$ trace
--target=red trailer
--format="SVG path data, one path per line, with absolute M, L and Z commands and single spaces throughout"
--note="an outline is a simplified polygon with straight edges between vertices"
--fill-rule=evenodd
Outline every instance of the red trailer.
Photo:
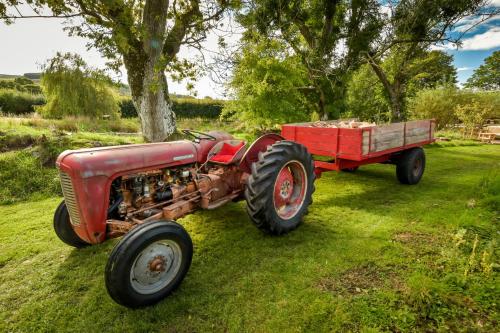
M 316 177 L 320 177 L 322 172 L 333 170 L 355 171 L 361 165 L 376 163 L 391 163 L 400 166 L 397 177 L 402 183 L 413 184 L 419 181 L 425 165 L 425 157 L 422 149 L 414 149 L 435 141 L 434 136 L 435 120 L 419 120 L 378 126 L 369 126 L 362 128 L 345 128 L 332 126 L 328 126 L 328 122 L 321 122 L 324 126 L 319 126 L 315 123 L 299 123 L 283 125 L 281 134 L 285 139 L 299 143 L 305 146 L 312 155 L 331 157 L 331 161 L 314 160 Z M 403 169 L 407 163 L 402 163 L 411 158 L 417 159 L 410 165 L 415 177 L 405 177 Z M 407 155 L 420 155 L 415 157 Z

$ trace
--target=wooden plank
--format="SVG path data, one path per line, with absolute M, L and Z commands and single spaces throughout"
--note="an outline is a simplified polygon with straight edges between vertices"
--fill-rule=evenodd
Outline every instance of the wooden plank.
M 362 154 L 365 155 L 369 153 L 370 134 L 370 131 L 364 131 L 363 134 L 362 150 Z
M 378 127 L 373 128 L 372 133 L 371 146 L 370 152 L 378 152 L 387 149 L 395 148 L 404 144 L 404 123 L 393 123 L 395 124 L 386 125 Z
M 429 127 L 425 127 L 427 128 L 416 128 L 410 129 L 406 131 L 406 136 L 410 136 L 422 134 L 426 134 L 429 135 Z

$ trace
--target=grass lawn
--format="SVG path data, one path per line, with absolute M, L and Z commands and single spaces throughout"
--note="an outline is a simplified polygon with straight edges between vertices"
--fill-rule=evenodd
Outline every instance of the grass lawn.
M 0 206 L 0 331 L 39 332 L 47 331 L 104 332 L 184 332 L 229 331 L 233 332 L 358 331 L 498 331 L 500 294 L 498 277 L 499 199 L 500 146 L 480 145 L 456 147 L 435 147 L 427 149 L 427 168 L 422 182 L 415 186 L 400 185 L 395 178 L 394 166 L 374 165 L 362 167 L 355 173 L 325 173 L 316 183 L 314 201 L 303 224 L 292 233 L 278 238 L 265 235 L 252 225 L 244 209 L 244 202 L 229 204 L 213 211 L 201 211 L 180 220 L 193 238 L 195 253 L 190 271 L 179 289 L 163 302 L 145 309 L 132 310 L 116 305 L 106 294 L 103 276 L 106 260 L 117 239 L 80 250 L 70 248 L 58 240 L 52 228 L 52 215 L 61 198 L 55 197 L 34 201 Z

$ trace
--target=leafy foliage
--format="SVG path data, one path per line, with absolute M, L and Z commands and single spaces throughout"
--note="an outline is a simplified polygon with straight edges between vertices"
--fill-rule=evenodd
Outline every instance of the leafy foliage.
M 500 90 L 500 49 L 484 60 L 484 64 L 480 65 L 474 72 L 472 76 L 466 81 L 465 87 L 470 88 L 478 88 L 484 90 Z
M 13 80 L 0 80 L 0 89 L 7 89 L 16 90 L 22 92 L 27 92 L 33 94 L 37 94 L 37 95 L 42 93 L 41 88 L 40 86 L 36 84 L 31 80 L 27 78 L 22 77 L 18 77 Z
M 464 111 L 471 112 L 470 116 L 474 118 L 477 113 L 483 113 L 481 119 L 500 118 L 500 92 L 476 92 L 468 90 L 459 90 L 455 87 L 451 86 L 446 86 L 435 89 L 425 89 L 418 92 L 414 98 L 411 98 L 409 103 L 410 117 L 417 119 L 426 119 L 435 118 L 437 129 L 441 129 L 447 126 L 456 124 L 464 120 L 470 115 L 463 114 Z M 460 118 L 457 114 L 456 109 L 460 109 Z
M 237 59 L 237 63 L 230 86 L 235 92 L 234 100 L 227 102 L 222 115 L 229 116 L 245 124 L 263 129 L 272 128 L 278 124 L 309 119 L 311 109 L 301 89 L 307 89 L 308 81 L 306 71 L 297 57 L 289 54 L 281 42 L 274 40 L 261 40 L 255 44 L 247 45 Z
M 344 108 L 343 101 L 345 90 L 345 83 L 351 71 L 359 66 L 361 53 L 367 51 L 370 44 L 381 30 L 379 4 L 375 0 L 363 1 L 328 0 L 300 1 L 255 0 L 249 2 L 244 8 L 240 17 L 240 22 L 246 29 L 244 41 L 249 42 L 249 47 L 261 38 L 270 38 L 284 45 L 296 59 L 306 73 L 305 77 L 307 89 L 297 91 L 301 98 L 316 106 L 316 111 L 323 117 L 338 117 Z M 274 89 L 282 89 L 275 86 Z
M 389 98 L 393 121 L 405 120 L 407 115 L 405 101 L 406 96 L 410 87 L 409 82 L 414 76 L 412 67 L 426 66 L 425 64 L 414 60 L 419 59 L 425 59 L 424 55 L 431 45 L 440 43 L 445 40 L 454 39 L 449 34 L 455 24 L 462 18 L 478 13 L 485 0 L 446 0 L 426 1 L 411 0 L 407 1 L 390 2 L 387 6 L 388 13 L 384 17 L 385 27 L 380 37 L 374 43 L 373 47 L 367 55 L 367 60 L 374 70 L 384 87 Z M 386 66 L 382 66 L 382 62 L 387 63 L 387 57 L 393 62 L 388 73 Z M 444 55 L 439 55 L 444 63 L 449 62 Z M 425 85 L 425 79 L 420 83 Z
M 464 136 L 470 138 L 474 137 L 474 130 L 482 127 L 482 126 L 488 115 L 492 113 L 491 105 L 482 105 L 479 101 L 475 100 L 469 104 L 463 105 L 457 105 L 454 111 L 457 117 L 461 122 L 464 126 Z
M 391 112 L 391 98 L 387 91 L 377 76 L 375 71 L 368 64 L 362 66 L 359 70 L 354 73 L 348 84 L 347 102 L 347 116 L 361 118 L 359 119 L 385 122 L 392 120 L 393 116 Z M 410 61 L 404 71 L 406 83 L 405 90 L 400 92 L 403 99 L 401 102 L 406 107 L 407 99 L 412 97 L 419 91 L 425 88 L 435 88 L 442 85 L 451 86 L 456 83 L 456 70 L 453 64 L 453 57 L 441 51 L 430 51 L 428 52 L 422 52 L 420 56 Z M 381 64 L 380 67 L 384 72 L 389 81 L 395 82 L 397 75 L 401 75 L 401 70 L 399 67 L 399 56 L 391 53 Z M 403 110 L 405 118 L 407 110 Z
M 99 117 L 103 115 L 108 115 L 115 118 L 118 114 L 118 106 L 113 92 L 111 88 L 111 80 L 101 71 L 88 67 L 81 57 L 77 55 L 58 53 L 53 59 L 49 60 L 45 67 L 41 82 L 47 100 L 46 104 L 38 110 L 42 116 L 50 118 L 61 118 L 65 116 L 78 116 Z
M 26 114 L 34 112 L 36 106 L 45 104 L 45 99 L 43 95 L 36 95 L 29 93 L 25 92 L 21 92 L 18 90 L 4 89 L 0 89 L 0 112 L 6 114 L 10 114 L 17 115 Z
M 349 117 L 358 118 L 364 121 L 387 122 L 391 117 L 390 107 L 384 89 L 382 85 L 369 65 L 362 65 L 353 75 L 349 82 L 347 92 L 346 100 L 347 112 L 344 116 Z

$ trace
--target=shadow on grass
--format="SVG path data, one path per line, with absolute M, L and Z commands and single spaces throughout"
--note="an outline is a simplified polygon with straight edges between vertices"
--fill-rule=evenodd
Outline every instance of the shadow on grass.
M 178 290 L 157 305 L 139 310 L 128 310 L 114 303 L 106 293 L 104 283 L 104 268 L 112 248 L 120 240 L 112 240 L 100 245 L 72 251 L 59 267 L 52 281 L 52 294 L 65 305 L 58 308 L 59 314 L 64 319 L 75 305 L 79 307 L 79 315 L 74 317 L 76 327 L 108 327 L 113 331 L 139 329 L 145 331 L 194 331 L 209 327 L 217 331 L 228 331 L 232 320 L 259 321 L 252 316 L 252 306 L 260 307 L 256 313 L 262 318 L 273 309 L 272 302 L 288 293 L 300 293 L 306 290 L 315 297 L 320 297 L 310 287 L 324 275 L 338 277 L 348 268 L 363 262 L 376 262 L 383 266 L 385 261 L 401 261 L 401 247 L 412 245 L 391 242 L 392 233 L 401 227 L 402 212 L 407 209 L 422 215 L 428 212 L 418 210 L 438 200 L 452 200 L 463 197 L 463 191 L 472 192 L 476 184 L 458 181 L 447 173 L 450 167 L 465 168 L 472 172 L 471 179 L 479 178 L 482 170 L 491 166 L 491 156 L 473 153 L 464 154 L 433 150 L 428 156 L 428 169 L 421 184 L 414 186 L 398 184 L 393 166 L 363 167 L 354 174 L 325 175 L 317 181 L 317 193 L 309 214 L 298 230 L 281 237 L 273 237 L 265 234 L 253 226 L 245 210 L 244 203 L 232 203 L 213 211 L 200 211 L 179 221 L 188 231 L 193 239 L 195 250 L 191 269 Z M 387 226 L 389 232 L 380 234 L 365 234 L 361 231 L 370 222 L 357 220 L 358 216 L 349 217 L 347 222 L 335 215 L 343 212 L 345 208 L 367 212 L 371 218 L 393 217 L 400 222 Z M 384 259 L 384 251 L 390 251 L 393 257 Z M 463 161 L 463 156 L 469 156 L 477 161 Z M 433 157 L 438 154 L 442 163 L 436 163 Z M 356 187 L 356 191 L 345 190 L 347 185 Z M 244 327 L 244 323 L 236 322 L 233 327 Z

